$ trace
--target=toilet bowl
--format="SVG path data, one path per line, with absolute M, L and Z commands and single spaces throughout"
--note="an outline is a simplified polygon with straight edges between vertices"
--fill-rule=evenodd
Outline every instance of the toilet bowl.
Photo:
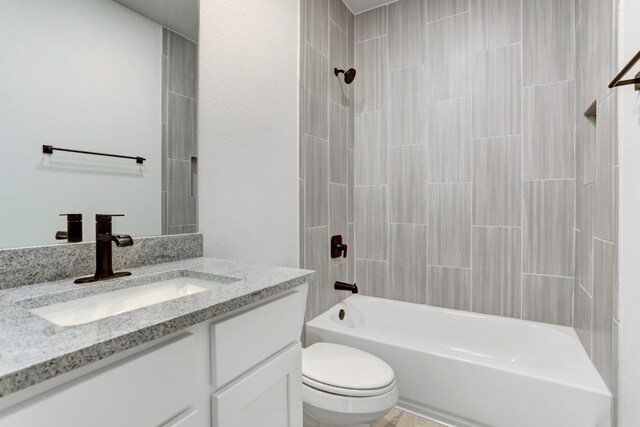
M 398 401 L 399 393 L 392 368 L 378 357 L 357 349 L 332 343 L 316 343 L 302 351 L 302 392 L 304 411 L 304 427 L 348 426 L 352 427 L 367 426 L 383 417 Z

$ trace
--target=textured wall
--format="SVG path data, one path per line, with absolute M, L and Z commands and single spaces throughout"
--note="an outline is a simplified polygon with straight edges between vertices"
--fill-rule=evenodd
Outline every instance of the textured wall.
M 616 194 L 620 204 L 619 217 L 619 315 L 614 320 L 613 339 L 614 383 L 619 391 L 619 427 L 635 427 L 640 419 L 640 406 L 637 401 L 640 394 L 640 331 L 640 264 L 637 257 L 640 252 L 640 223 L 637 216 L 640 211 L 640 147 L 640 92 L 634 91 L 629 85 L 616 90 L 618 99 L 619 117 L 618 125 L 619 139 L 619 194 Z M 618 12 L 619 22 L 617 32 L 619 36 L 618 47 L 617 69 L 621 69 L 637 52 L 640 45 L 640 27 L 637 22 L 637 18 L 640 14 L 640 2 L 633 0 L 620 0 Z M 616 376 L 615 363 L 616 340 L 619 344 L 619 374 Z M 614 294 L 614 305 L 618 301 Z
M 316 284 L 311 286 L 308 299 L 307 318 L 314 317 L 349 294 L 333 290 L 334 280 L 353 281 L 353 164 L 354 158 L 353 133 L 353 84 L 347 85 L 333 73 L 334 67 L 346 70 L 354 65 L 353 39 L 354 23 L 353 15 L 340 0 L 301 0 L 300 141 L 300 222 L 301 238 L 300 265 L 317 271 Z M 349 258 L 330 259 L 330 236 L 341 234 L 350 247 Z M 356 82 L 360 77 L 359 69 Z
M 162 234 L 192 233 L 197 231 L 197 150 L 197 85 L 198 47 L 196 43 L 166 28 L 163 28 L 162 91 Z
M 204 251 L 206 256 L 263 264 L 297 267 L 299 262 L 298 179 L 298 106 L 299 100 L 297 75 L 299 71 L 299 0 L 200 0 L 198 141 L 199 163 L 199 229 L 206 236 Z
M 360 75 L 355 84 L 355 277 L 365 294 L 479 312 L 570 325 L 573 317 L 575 188 L 574 147 L 575 112 L 574 47 L 574 0 L 478 0 L 474 1 L 402 0 L 355 16 L 355 63 Z
M 576 175 L 576 277 L 574 291 L 574 326 L 586 350 L 609 388 L 617 395 L 617 346 L 618 312 L 617 308 L 618 282 L 617 278 L 618 210 L 617 182 L 619 176 L 617 130 L 617 94 L 626 88 L 609 90 L 607 85 L 617 72 L 617 0 L 584 0 L 577 3 L 576 16 Z M 595 116 L 582 114 L 588 110 L 595 112 Z

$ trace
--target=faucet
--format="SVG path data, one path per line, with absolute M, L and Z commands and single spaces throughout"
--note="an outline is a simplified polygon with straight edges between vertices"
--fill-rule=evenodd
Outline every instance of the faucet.
M 73 282 L 78 284 L 87 283 L 114 278 L 128 276 L 132 274 L 129 272 L 122 272 L 114 273 L 112 266 L 112 242 L 119 247 L 133 246 L 133 238 L 129 235 L 116 235 L 112 234 L 112 217 L 117 216 L 125 216 L 122 214 L 112 215 L 96 214 L 96 270 L 93 276 L 78 278 Z
M 343 282 L 337 281 L 334 284 L 334 289 L 339 290 L 343 290 L 350 291 L 353 293 L 358 293 L 358 289 L 356 283 L 351 284 Z

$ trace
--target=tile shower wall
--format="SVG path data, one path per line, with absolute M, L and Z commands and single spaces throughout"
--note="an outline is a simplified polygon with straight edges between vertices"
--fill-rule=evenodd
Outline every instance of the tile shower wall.
M 162 181 L 161 196 L 162 208 L 162 235 L 171 234 L 192 233 L 197 231 L 197 59 L 198 49 L 196 43 L 168 29 L 163 28 L 162 86 Z
M 576 3 L 576 157 L 575 163 L 576 177 L 576 218 L 575 237 L 576 241 L 574 295 L 574 326 L 583 345 L 608 386 L 614 394 L 614 419 L 617 412 L 617 377 L 618 285 L 617 273 L 618 233 L 618 184 L 617 103 L 616 90 L 609 90 L 607 84 L 617 72 L 617 17 L 618 0 L 583 0 Z
M 427 304 L 572 326 L 573 322 L 575 205 L 575 159 L 574 144 L 576 83 L 574 65 L 574 0 L 401 0 L 355 16 L 355 66 L 359 73 L 354 83 L 355 130 L 354 157 L 355 279 L 364 294 Z
M 346 70 L 354 65 L 354 16 L 340 0 L 301 0 L 300 150 L 300 205 L 301 267 L 317 270 L 316 283 L 309 287 L 307 318 L 314 317 L 348 295 L 333 289 L 334 280 L 352 281 L 354 276 L 353 249 L 354 216 L 353 211 L 354 156 L 353 85 L 347 85 L 333 73 L 334 67 Z M 348 258 L 330 259 L 330 236 L 341 234 L 349 246 Z

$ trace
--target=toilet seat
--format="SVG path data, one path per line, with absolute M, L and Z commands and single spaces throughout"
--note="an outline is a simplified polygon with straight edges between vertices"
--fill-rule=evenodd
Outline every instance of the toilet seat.
M 377 357 L 357 349 L 333 343 L 317 343 L 303 350 L 302 361 L 302 376 L 303 384 L 321 391 L 341 396 L 362 397 L 368 397 L 384 395 L 394 389 L 396 385 L 393 370 L 383 361 Z
M 338 387 L 327 384 L 308 378 L 303 375 L 302 380 L 303 384 L 320 391 L 342 396 L 355 397 L 370 397 L 379 396 L 387 393 L 393 389 L 396 385 L 395 380 L 383 388 L 369 389 L 355 389 Z

